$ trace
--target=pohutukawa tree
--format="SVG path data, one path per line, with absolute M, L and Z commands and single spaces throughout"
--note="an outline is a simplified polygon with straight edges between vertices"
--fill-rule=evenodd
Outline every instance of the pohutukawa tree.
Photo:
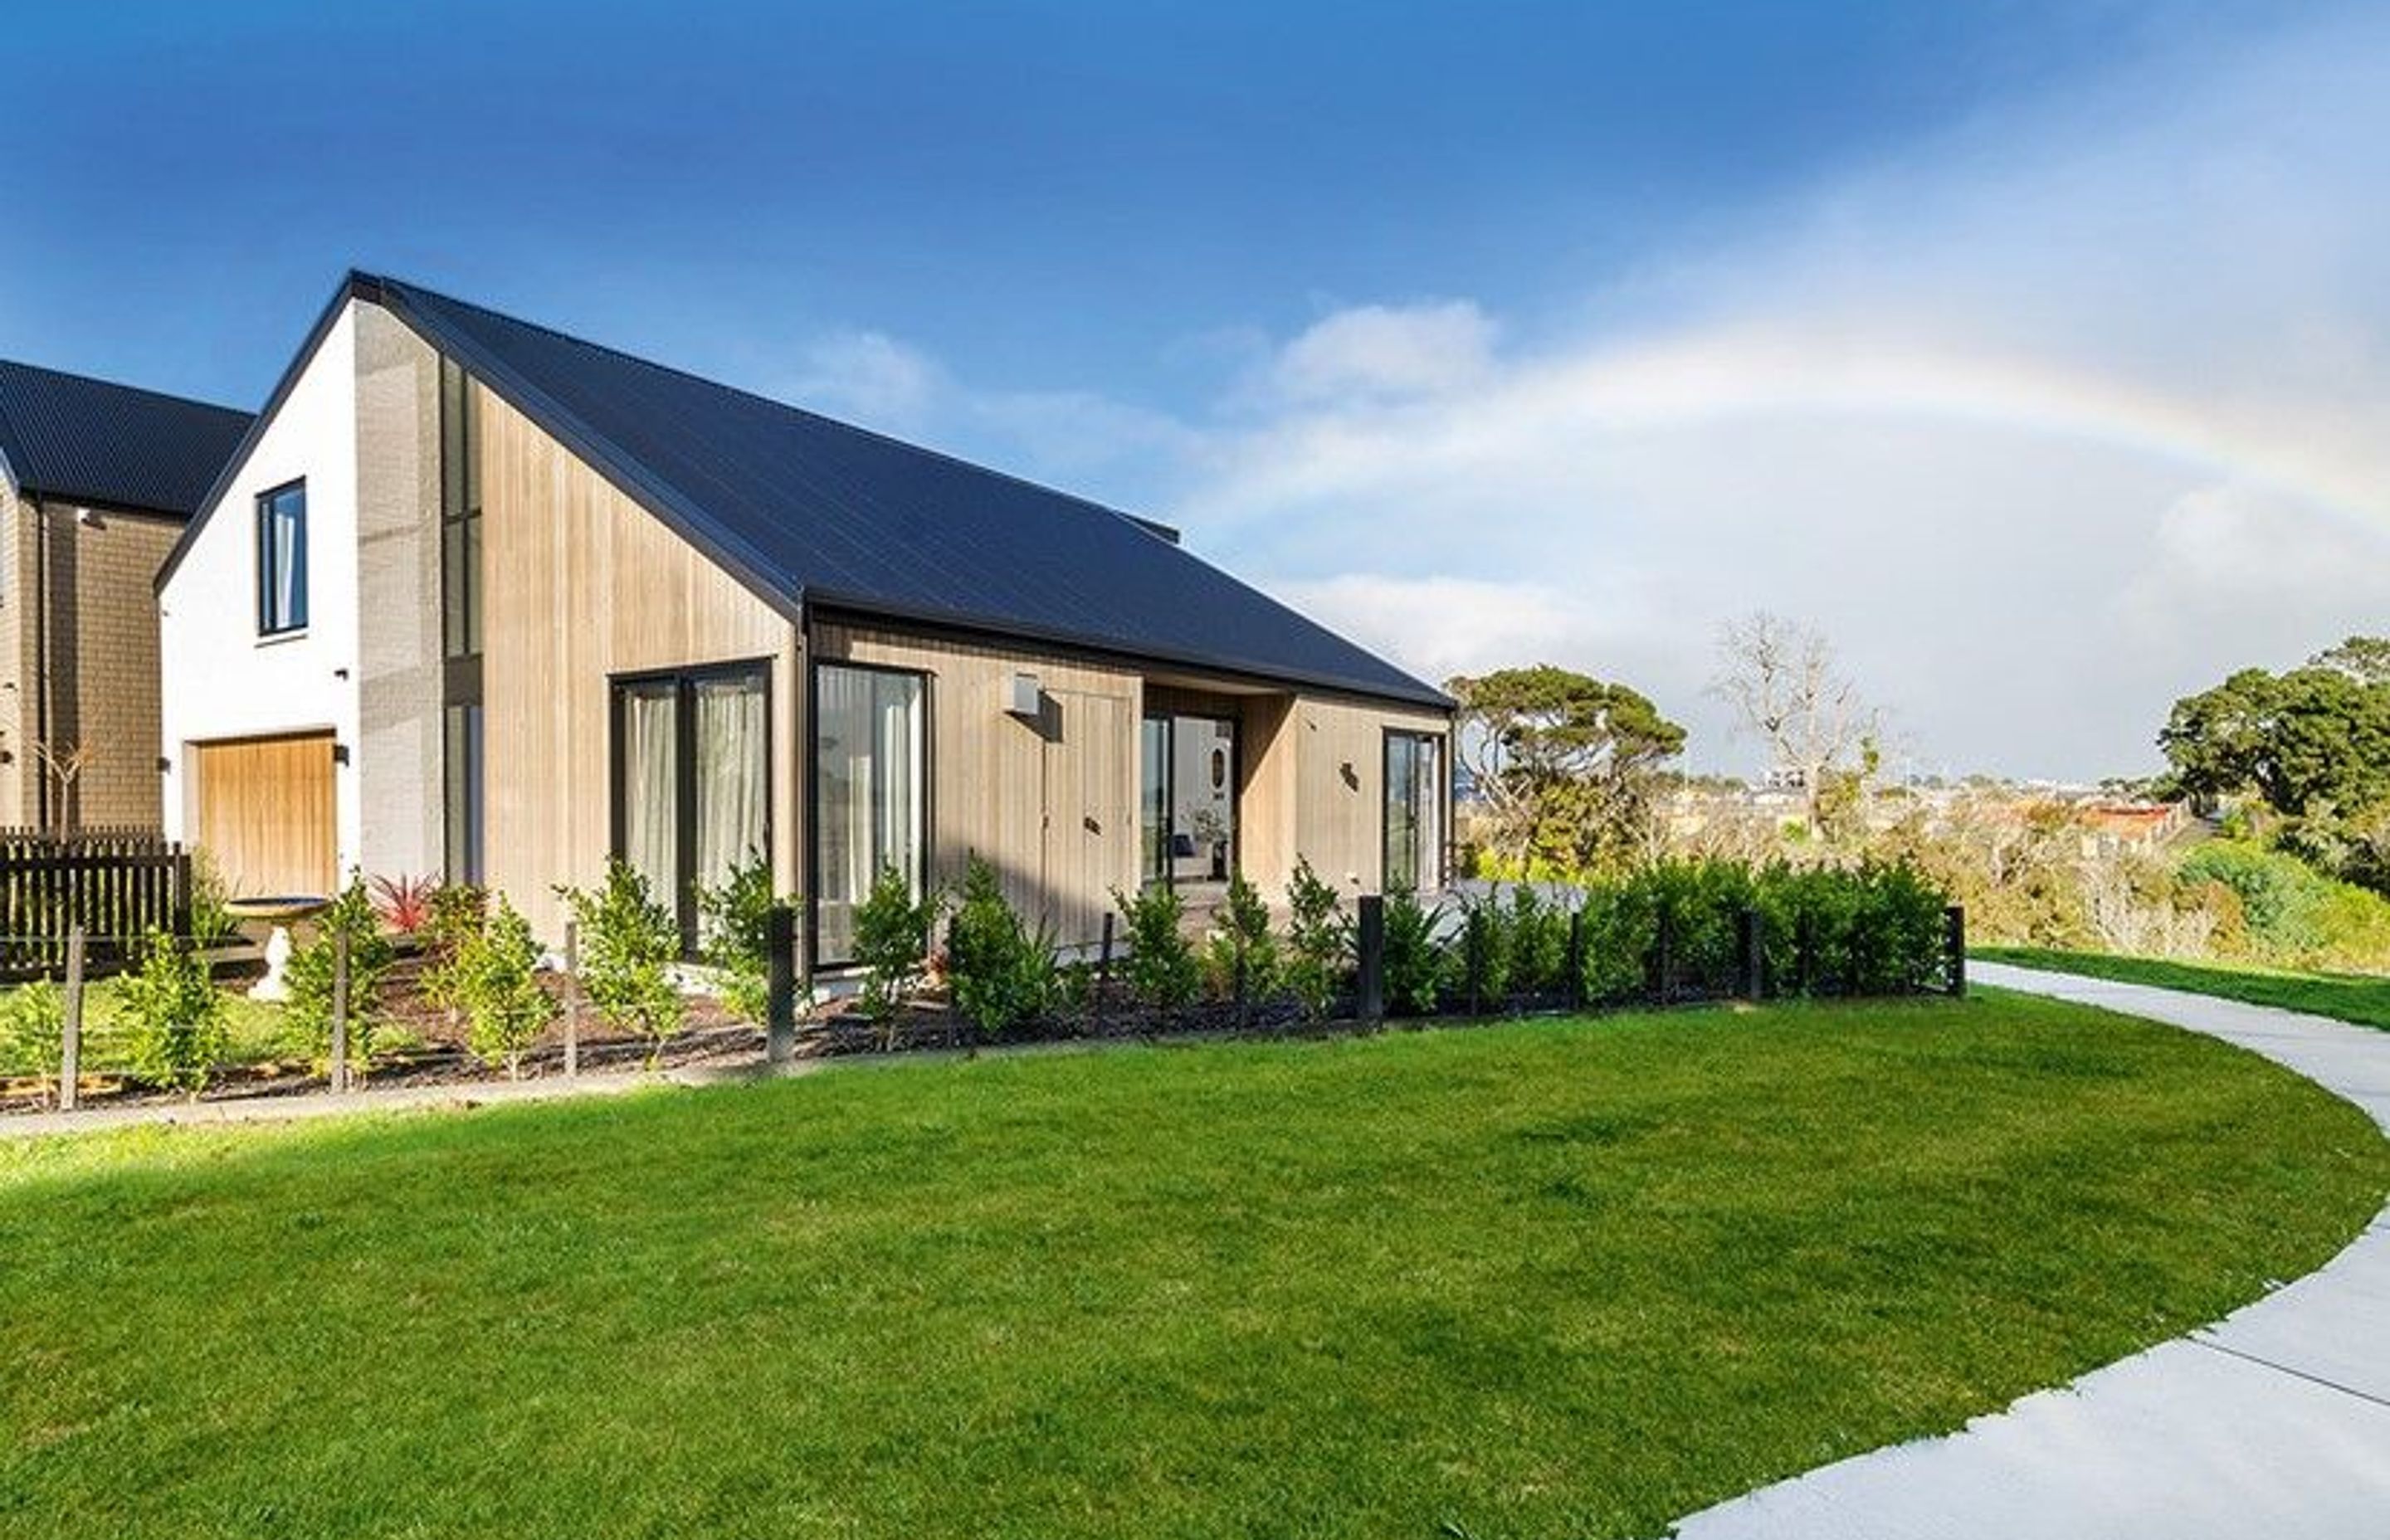
M 1660 773 L 1682 750 L 1686 732 L 1638 690 L 1548 664 L 1450 678 L 1445 687 L 1461 706 L 1455 738 L 1457 757 L 1484 811 L 1484 849 L 1514 866 L 1540 860 L 1572 870 L 1599 869 L 1648 853 L 1654 836 L 1656 790 Z

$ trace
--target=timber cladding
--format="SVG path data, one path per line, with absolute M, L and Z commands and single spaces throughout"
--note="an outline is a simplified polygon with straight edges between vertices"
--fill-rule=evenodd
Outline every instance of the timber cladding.
M 561 941 L 564 915 L 553 886 L 597 882 L 611 848 L 611 679 L 625 674 L 752 660 L 769 663 L 772 822 L 776 884 L 786 893 L 799 890 L 795 809 L 802 784 L 795 748 L 801 682 L 794 624 L 497 397 L 479 384 L 482 423 L 486 871 L 550 944 Z
M 191 746 L 199 848 L 206 853 L 229 894 L 236 897 L 331 895 L 337 881 L 333 734 L 328 731 L 203 742 Z

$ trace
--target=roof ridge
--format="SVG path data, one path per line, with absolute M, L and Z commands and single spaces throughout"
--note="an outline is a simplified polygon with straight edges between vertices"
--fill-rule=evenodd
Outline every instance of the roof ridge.
M 786 401 L 538 322 L 400 278 L 360 271 L 357 276 L 372 283 L 475 312 L 597 353 L 744 398 L 777 410 L 790 413 L 979 473 L 995 476 L 1152 531 L 1174 529 L 1167 523 L 1011 472 Z
M 233 406 L 99 376 L 15 359 L 0 358 L 0 369 L 13 369 L 104 388 L 161 402 L 251 419 L 256 413 L 245 408 Z

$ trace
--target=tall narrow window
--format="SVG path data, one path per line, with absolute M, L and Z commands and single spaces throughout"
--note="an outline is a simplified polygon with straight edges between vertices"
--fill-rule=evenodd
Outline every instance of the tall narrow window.
M 1445 805 L 1443 791 L 1442 738 L 1420 734 L 1389 731 L 1385 740 L 1383 889 L 1430 892 L 1441 886 Z
M 615 687 L 616 780 L 614 803 L 615 852 L 644 877 L 655 900 L 676 917 L 686 943 L 697 943 L 698 889 L 721 886 L 739 866 L 768 855 L 769 760 L 765 669 L 756 664 L 730 668 L 621 681 Z
M 882 872 L 895 869 L 919 895 L 926 878 L 926 758 L 922 721 L 926 680 L 919 674 L 827 663 L 816 666 L 814 712 L 816 934 L 816 966 L 836 966 L 853 959 L 854 912 Z
M 483 866 L 483 819 L 482 791 L 483 770 L 483 707 L 478 702 L 445 706 L 443 712 L 443 737 L 446 871 L 451 881 L 479 885 L 485 880 Z
M 457 365 L 443 359 L 441 367 L 442 475 L 442 586 L 443 656 L 453 659 L 479 656 L 482 649 L 482 507 L 481 429 L 477 388 Z
M 481 432 L 477 391 L 470 378 L 454 362 L 443 358 L 440 367 L 441 484 L 440 551 L 444 735 L 443 815 L 447 872 L 451 880 L 479 883 L 483 879 L 484 794 L 482 739 L 482 622 Z
M 1232 719 L 1182 713 L 1150 715 L 1142 721 L 1140 739 L 1140 807 L 1144 880 L 1181 885 L 1227 880 L 1235 865 L 1237 828 L 1235 769 L 1236 725 Z
M 306 506 L 304 482 L 300 481 L 263 494 L 257 499 L 257 569 L 258 630 L 263 636 L 304 630 L 308 622 Z

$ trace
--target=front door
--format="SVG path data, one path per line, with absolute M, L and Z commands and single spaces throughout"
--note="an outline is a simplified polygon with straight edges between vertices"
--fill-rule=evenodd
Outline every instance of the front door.
M 1236 867 L 1237 725 L 1232 718 L 1176 713 L 1146 717 L 1141 735 L 1140 803 L 1143 819 L 1144 880 L 1186 887 L 1225 883 Z

